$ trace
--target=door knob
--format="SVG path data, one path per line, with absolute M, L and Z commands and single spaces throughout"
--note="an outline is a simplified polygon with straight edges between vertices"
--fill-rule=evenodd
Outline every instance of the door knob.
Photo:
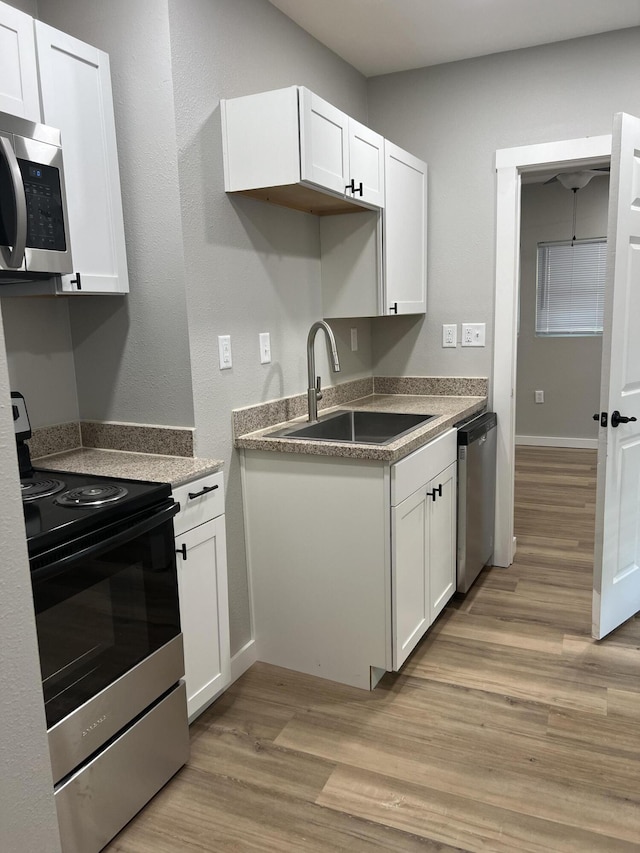
M 628 417 L 620 415 L 619 411 L 615 410 L 611 415 L 611 426 L 615 428 L 620 424 L 638 421 L 636 417 Z

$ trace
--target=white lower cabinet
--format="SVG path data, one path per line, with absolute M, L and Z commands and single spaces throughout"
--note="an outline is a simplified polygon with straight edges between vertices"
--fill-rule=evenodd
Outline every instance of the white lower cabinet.
M 455 546 L 456 518 L 456 464 L 455 462 L 392 509 L 392 591 L 393 613 L 393 669 L 398 670 L 443 608 L 455 590 L 456 579 Z
M 256 651 L 259 660 L 370 690 L 385 671 L 398 670 L 455 591 L 457 434 L 453 428 L 393 465 L 364 459 L 243 450 L 243 481 L 247 550 L 253 596 Z
M 181 622 L 184 643 L 185 671 L 189 721 L 199 715 L 230 683 L 230 649 L 223 474 L 218 473 L 183 485 L 173 490 L 174 498 L 180 505 L 180 511 L 174 520 Z

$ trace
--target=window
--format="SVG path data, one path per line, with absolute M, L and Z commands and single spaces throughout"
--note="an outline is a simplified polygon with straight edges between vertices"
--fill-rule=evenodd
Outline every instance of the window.
M 606 239 L 601 239 L 538 244 L 537 292 L 536 307 L 536 336 L 585 336 L 603 334 L 603 309 L 606 266 Z

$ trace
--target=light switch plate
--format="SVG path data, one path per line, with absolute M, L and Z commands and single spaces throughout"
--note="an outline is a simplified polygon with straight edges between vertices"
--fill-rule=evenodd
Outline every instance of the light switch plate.
M 223 335 L 218 337 L 219 359 L 219 366 L 221 370 L 232 368 L 231 342 L 230 335 Z
M 263 365 L 271 362 L 271 357 L 270 332 L 264 332 L 259 334 L 260 361 Z
M 462 340 L 461 345 L 464 347 L 468 346 L 475 347 L 485 347 L 486 323 L 462 323 Z

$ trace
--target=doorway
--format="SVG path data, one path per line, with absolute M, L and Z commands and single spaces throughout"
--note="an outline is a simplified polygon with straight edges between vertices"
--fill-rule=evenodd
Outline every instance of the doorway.
M 560 171 L 522 176 L 519 304 L 517 346 L 516 417 L 516 445 L 536 447 L 588 448 L 595 451 L 598 445 L 598 426 L 591 418 L 600 406 L 600 381 L 602 357 L 602 333 L 609 190 L 609 163 L 603 163 L 597 169 Z
M 514 526 L 514 493 L 517 329 L 518 287 L 520 267 L 521 184 L 523 175 L 541 173 L 573 167 L 584 168 L 594 166 L 610 157 L 612 140 L 608 135 L 602 136 L 500 150 L 496 152 L 497 194 L 496 229 L 496 281 L 495 292 L 493 388 L 492 405 L 498 416 L 497 483 L 494 565 L 506 567 L 512 564 L 515 545 L 513 536 Z

